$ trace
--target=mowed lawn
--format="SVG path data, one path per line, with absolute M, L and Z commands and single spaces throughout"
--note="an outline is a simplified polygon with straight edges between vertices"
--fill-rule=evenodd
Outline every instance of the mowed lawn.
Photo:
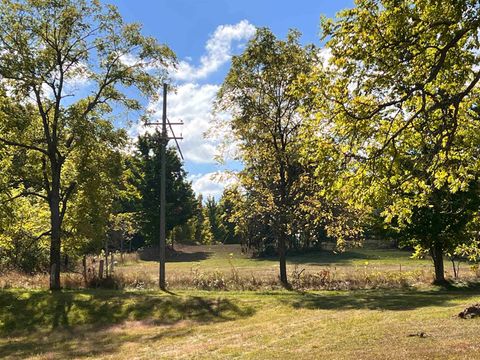
M 480 286 L 462 284 L 446 289 L 432 286 L 425 282 L 413 287 L 344 291 L 298 291 L 260 288 L 256 291 L 204 291 L 171 287 L 169 293 L 152 290 L 128 290 L 76 289 L 54 293 L 39 289 L 0 289 L 0 359 L 68 359 L 72 358 L 107 359 L 358 359 L 480 359 L 480 319 L 462 320 L 456 315 L 467 306 L 480 302 Z M 288 266 L 289 274 L 301 270 L 312 272 L 328 269 L 332 271 L 353 273 L 417 271 L 432 272 L 430 260 L 413 260 L 407 251 L 355 249 L 341 254 L 323 251 L 289 257 Z M 183 246 L 178 253 L 170 257 L 167 267 L 167 279 L 194 276 L 195 271 L 229 273 L 233 271 L 258 277 L 278 277 L 278 263 L 276 259 L 256 259 L 242 253 L 237 245 Z M 142 273 L 155 279 L 158 275 L 158 262 L 141 260 L 117 265 L 115 272 L 130 274 Z M 468 273 L 468 264 L 462 264 L 461 272 Z
M 39 290 L 0 290 L 0 358 L 66 359 L 75 358 L 108 359 L 223 359 L 227 358 L 246 359 L 478 359 L 480 348 L 480 319 L 462 320 L 455 315 L 467 306 L 480 301 L 480 288 L 449 289 L 427 288 L 426 289 L 376 290 L 305 292 L 284 291 L 264 292 L 210 292 L 188 291 L 165 293 L 153 291 L 74 290 L 54 294 Z M 423 332 L 425 337 L 415 336 Z

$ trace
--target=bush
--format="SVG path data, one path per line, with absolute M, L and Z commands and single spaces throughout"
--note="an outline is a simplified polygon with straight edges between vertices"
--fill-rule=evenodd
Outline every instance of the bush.
M 0 247 L 0 269 L 7 270 L 12 270 L 32 274 L 42 272 L 48 270 L 48 249 L 42 246 L 37 242 L 32 243 L 24 239 L 10 242 L 11 247 Z

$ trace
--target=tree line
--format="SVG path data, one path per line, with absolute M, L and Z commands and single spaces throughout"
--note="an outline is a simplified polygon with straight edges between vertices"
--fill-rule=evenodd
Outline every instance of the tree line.
M 259 29 L 241 55 L 233 57 L 231 68 L 218 94 L 216 110 L 232 114 L 226 123 L 223 116 L 219 121 L 229 135 L 228 141 L 238 144 L 236 156 L 245 166 L 238 174 L 243 204 L 239 208 L 238 225 L 248 244 L 257 248 L 274 244 L 280 259 L 280 279 L 287 286 L 286 251 L 299 246 L 308 247 L 325 236 L 335 241 L 340 248 L 356 243 L 366 236 L 394 236 L 402 246 L 411 246 L 416 256 L 428 255 L 433 259 L 436 283 L 445 283 L 443 259 L 460 257 L 478 261 L 480 186 L 479 88 L 480 72 L 479 42 L 480 4 L 474 0 L 433 2 L 426 0 L 361 0 L 354 8 L 341 11 L 335 19 L 321 18 L 323 48 L 300 44 L 300 34 L 292 29 L 284 40 L 278 39 L 268 28 Z
M 132 153 L 127 133 L 118 122 L 122 112 L 137 114 L 142 118 L 148 115 L 141 98 L 155 99 L 161 84 L 167 79 L 168 69 L 176 64 L 175 54 L 169 47 L 141 34 L 141 25 L 124 23 L 116 7 L 89 0 L 6 1 L 0 1 L 0 161 L 2 165 L 0 180 L 0 252 L 2 265 L 28 270 L 47 270 L 50 274 L 50 289 L 59 289 L 63 253 L 72 257 L 104 248 L 116 239 L 122 242 L 140 238 L 146 244 L 154 244 L 158 225 L 158 134 L 140 136 Z M 168 224 L 170 231 L 196 217 L 195 226 L 216 242 L 215 234 L 200 219 L 207 218 L 201 203 L 196 200 L 180 161 L 173 151 L 168 151 Z
M 311 249 L 326 240 L 335 241 L 339 250 L 360 243 L 366 236 L 393 236 L 419 256 L 429 255 L 433 259 L 436 282 L 444 282 L 443 257 L 478 260 L 480 115 L 478 82 L 480 78 L 479 49 L 480 4 L 473 0 L 432 2 L 428 0 L 362 0 L 333 19 L 321 18 L 323 48 L 300 44 L 300 33 L 292 29 L 283 41 L 266 28 L 259 28 L 240 55 L 233 57 L 231 67 L 218 93 L 215 110 L 222 114 L 215 125 L 229 144 L 236 144 L 234 155 L 244 166 L 236 175 L 237 185 L 226 189 L 218 204 L 214 199 L 196 199 L 180 162 L 173 151 L 168 152 L 167 221 L 170 239 L 194 239 L 203 242 L 240 242 L 260 253 L 277 253 L 280 261 L 280 280 L 288 286 L 286 259 L 289 251 Z M 157 232 L 158 133 L 139 137 L 133 156 L 128 149 L 126 132 L 115 121 L 122 109 L 148 115 L 140 96 L 153 99 L 176 59 L 170 48 L 142 35 L 140 25 L 124 23 L 115 7 L 85 0 L 16 1 L 4 0 L 0 3 L 0 158 L 3 170 L 0 179 L 0 241 L 4 252 L 21 245 L 27 250 L 12 253 L 12 262 L 47 250 L 52 290 L 60 287 L 61 251 L 79 253 L 98 246 L 111 233 L 120 240 L 139 232 L 148 245 L 155 242 Z M 81 78 L 88 90 L 76 91 L 73 84 Z

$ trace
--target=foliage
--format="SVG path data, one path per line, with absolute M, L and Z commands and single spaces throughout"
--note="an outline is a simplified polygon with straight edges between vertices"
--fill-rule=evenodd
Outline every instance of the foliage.
M 358 2 L 356 7 L 340 13 L 337 20 L 324 20 L 322 26 L 331 58 L 329 63 L 321 69 L 329 74 L 317 73 L 314 77 L 317 106 L 324 109 L 318 113 L 322 121 L 333 118 L 330 128 L 334 142 L 345 158 L 345 171 L 339 183 L 360 206 L 385 209 L 382 214 L 385 221 L 407 232 L 414 242 L 430 252 L 434 258 L 437 282 L 444 281 L 442 256 L 458 243 L 475 211 L 479 170 L 480 140 L 478 129 L 478 82 L 480 78 L 478 49 L 479 37 L 479 9 L 477 1 L 389 1 L 366 0 Z M 465 213 L 457 220 L 452 219 L 454 210 Z M 433 234 L 422 237 L 435 227 Z M 430 221 L 443 223 L 441 228 Z M 452 226 L 443 222 L 453 220 Z
M 147 97 L 154 95 L 165 76 L 166 67 L 172 63 L 174 56 L 170 49 L 157 43 L 153 38 L 141 36 L 139 24 L 125 24 L 114 6 L 105 6 L 96 1 L 84 0 L 28 1 L 7 0 L 0 2 L 0 119 L 1 143 L 13 151 L 22 150 L 26 159 L 31 161 L 33 171 L 20 177 L 22 189 L 25 195 L 38 197 L 48 204 L 50 212 L 50 268 L 52 289 L 60 289 L 60 255 L 64 233 L 63 225 L 68 205 L 76 191 L 80 191 L 78 180 L 68 163 L 75 156 L 74 152 L 86 152 L 93 142 L 104 140 L 96 136 L 103 126 L 111 124 L 111 119 L 105 120 L 115 104 L 137 111 L 142 109 L 142 104 L 131 95 L 139 92 Z M 78 82 L 86 86 L 83 91 L 78 90 Z
M 231 68 L 218 94 L 217 111 L 231 111 L 232 116 L 227 125 L 232 137 L 239 147 L 239 156 L 245 167 L 238 175 L 240 183 L 253 202 L 249 212 L 261 220 L 262 226 L 269 229 L 280 257 L 280 278 L 287 285 L 287 276 L 285 266 L 285 257 L 288 241 L 296 234 L 291 225 L 295 210 L 298 206 L 295 200 L 299 191 L 301 191 L 300 178 L 302 171 L 299 161 L 299 135 L 300 121 L 297 110 L 302 101 L 290 92 L 292 85 L 299 76 L 310 71 L 314 55 L 314 49 L 310 47 L 304 48 L 299 44 L 299 32 L 290 31 L 285 41 L 279 40 L 267 29 L 258 29 L 256 34 L 248 44 L 242 55 L 233 57 Z M 265 232 L 256 238 L 252 237 L 248 239 L 252 243 L 266 241 Z
M 140 194 L 140 199 L 138 207 L 140 214 L 140 223 L 143 235 L 147 244 L 157 244 L 159 233 L 160 193 L 160 153 L 161 139 L 159 131 L 152 134 L 146 134 L 138 139 L 138 148 L 137 159 L 140 178 L 138 179 L 138 190 Z M 197 204 L 191 184 L 186 178 L 187 175 L 183 167 L 182 163 L 174 149 L 168 148 L 166 154 L 166 227 L 167 233 L 171 232 L 175 227 L 184 225 L 194 214 Z
M 222 242 L 226 244 L 240 243 L 241 241 L 238 231 L 236 231 L 236 224 L 235 215 L 239 212 L 239 208 L 241 205 L 242 199 L 237 187 L 233 186 L 225 188 L 219 201 L 218 205 L 219 211 L 219 215 L 220 227 L 223 229 L 224 235 Z
M 214 242 L 224 243 L 226 239 L 226 232 L 221 219 L 222 213 L 221 214 L 222 209 L 221 208 L 213 196 L 208 196 L 205 204 L 206 220 L 208 217 L 208 220 Z
M 312 148 L 318 151 L 320 142 L 310 135 L 320 133 L 306 119 L 311 118 L 312 99 L 306 92 L 309 76 L 316 68 L 318 61 L 318 50 L 312 46 L 302 47 L 299 42 L 300 33 L 290 30 L 286 40 L 279 40 L 267 29 L 259 29 L 256 35 L 249 43 L 243 54 L 232 59 L 232 66 L 218 94 L 217 111 L 229 111 L 233 116 L 227 123 L 227 129 L 230 135 L 229 141 L 238 144 L 238 157 L 245 166 L 238 176 L 243 198 L 236 210 L 239 230 L 248 247 L 256 248 L 261 253 L 277 252 L 280 257 L 280 278 L 286 283 L 285 257 L 287 249 L 306 249 L 317 246 L 324 240 L 336 240 L 339 248 L 344 248 L 348 242 L 356 241 L 360 238 L 357 224 L 358 212 L 348 209 L 348 205 L 341 197 L 341 189 L 333 189 L 333 184 L 338 175 L 339 155 L 335 148 L 326 143 L 321 155 L 311 156 Z
M 96 128 L 92 128 L 84 140 L 83 146 L 72 152 L 69 160 L 65 162 L 64 179 L 71 179 L 76 182 L 76 190 L 71 197 L 70 211 L 66 215 L 63 228 L 64 240 L 62 249 L 71 256 L 87 254 L 92 252 L 97 253 L 104 246 L 110 230 L 112 218 L 115 214 L 116 201 L 120 197 L 123 179 L 122 154 L 121 149 L 126 145 L 126 133 L 122 130 L 117 130 L 108 122 L 104 121 Z
M 175 244 L 194 244 L 194 238 L 195 222 L 196 220 L 194 216 L 188 220 L 185 224 L 175 226 L 172 230 L 169 237 L 173 248 Z
M 204 204 L 202 194 L 199 194 L 197 198 L 196 205 L 193 215 L 189 222 L 190 229 L 192 236 L 192 240 L 197 244 L 212 244 L 219 240 L 215 237 L 211 223 L 210 216 L 208 209 Z M 216 227 L 216 220 L 214 215 L 213 221 Z M 212 215 L 217 211 L 215 209 Z
M 9 214 L 2 216 L 0 228 L 0 269 L 15 269 L 23 271 L 29 274 L 40 271 L 44 271 L 48 269 L 48 242 L 46 238 L 49 218 L 46 205 L 33 199 L 29 199 L 22 197 L 9 201 Z
M 137 214 L 132 212 L 123 212 L 119 213 L 114 213 L 110 215 L 110 220 L 108 229 L 109 231 L 109 246 L 120 250 L 122 253 L 127 249 L 126 245 L 128 244 L 131 251 L 133 237 L 139 232 L 139 228 L 138 223 Z

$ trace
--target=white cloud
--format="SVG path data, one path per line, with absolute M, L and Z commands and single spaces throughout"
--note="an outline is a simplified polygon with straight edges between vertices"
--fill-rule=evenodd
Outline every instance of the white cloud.
M 214 157 L 216 155 L 218 143 L 215 139 L 208 139 L 204 138 L 204 133 L 210 129 L 213 119 L 212 110 L 213 102 L 219 89 L 218 85 L 209 84 L 201 85 L 189 83 L 178 86 L 176 92 L 168 94 L 168 108 L 167 113 L 168 119 L 172 122 L 177 122 L 183 120 L 184 126 L 174 126 L 174 130 L 177 136 L 182 134 L 184 139 L 179 142 L 186 161 L 190 161 L 196 163 L 215 163 Z M 149 108 L 152 113 L 152 117 L 158 121 L 162 115 L 162 101 L 157 101 L 150 104 Z M 137 133 L 143 134 L 148 131 L 153 131 L 152 127 L 146 128 L 141 125 L 134 130 L 133 135 Z
M 232 49 L 232 42 L 237 41 L 248 40 L 255 34 L 256 28 L 246 20 L 244 20 L 234 25 L 220 25 L 206 43 L 206 55 L 202 56 L 198 67 L 192 65 L 186 61 L 181 61 L 178 66 L 178 69 L 173 73 L 173 77 L 178 80 L 187 81 L 192 81 L 204 78 L 218 70 L 224 64 L 230 60 Z
M 137 65 L 140 61 L 140 60 L 136 55 L 129 53 L 124 54 L 120 55 L 119 60 L 122 64 L 129 67 Z
M 184 121 L 184 125 L 175 127 L 175 132 L 178 137 L 181 133 L 184 139 L 179 142 L 186 161 L 193 163 L 214 164 L 219 153 L 233 154 L 236 148 L 233 142 L 227 147 L 222 144 L 222 135 L 204 137 L 206 132 L 211 133 L 214 117 L 212 113 L 213 104 L 220 85 L 214 84 L 197 84 L 196 80 L 207 76 L 219 70 L 221 66 L 230 60 L 233 52 L 245 45 L 245 41 L 253 36 L 256 30 L 248 21 L 244 20 L 234 25 L 219 25 L 205 45 L 206 53 L 200 60 L 200 65 L 196 67 L 190 64 L 192 58 L 187 58 L 181 62 L 177 70 L 172 70 L 172 77 L 179 83 L 175 92 L 168 93 L 168 117 L 171 122 Z M 162 104 L 161 95 L 159 100 L 152 101 L 148 106 L 152 121 L 158 122 L 162 116 Z M 154 131 L 153 127 L 146 127 L 140 124 L 129 131 L 132 138 L 140 134 Z M 122 57 L 122 62 L 130 64 L 136 60 L 131 56 Z M 220 134 L 225 129 L 217 129 Z
M 87 65 L 82 63 L 78 63 L 78 64 L 70 68 L 69 72 L 66 74 L 65 85 L 65 93 L 75 94 L 82 89 L 86 88 L 92 84 L 90 77 L 90 71 Z
M 226 187 L 232 184 L 236 181 L 234 177 L 230 176 L 223 172 L 212 172 L 210 173 L 194 175 L 190 176 L 189 180 L 192 181 L 192 188 L 197 194 L 201 194 L 205 197 L 212 196 L 218 199 L 221 195 L 225 187 Z
M 330 48 L 324 47 L 319 50 L 319 53 L 318 53 L 323 66 L 326 68 L 330 67 L 330 61 L 332 58 L 332 52 Z
M 177 137 L 181 132 L 184 138 L 180 143 L 186 161 L 190 161 L 194 163 L 216 163 L 215 159 L 220 150 L 220 140 L 212 137 L 205 138 L 204 134 L 211 129 L 213 122 L 212 108 L 215 98 L 220 86 L 215 84 L 206 84 L 200 85 L 194 81 L 206 77 L 214 72 L 231 59 L 234 42 L 237 48 L 244 46 L 245 41 L 254 35 L 256 28 L 246 20 L 244 20 L 234 25 L 219 25 L 205 45 L 206 53 L 200 60 L 200 65 L 196 67 L 190 64 L 191 58 L 187 58 L 179 64 L 178 69 L 172 71 L 172 77 L 180 83 L 175 93 L 171 92 L 168 96 L 168 117 L 170 121 L 175 122 L 183 120 L 185 125 L 174 128 Z M 155 122 L 162 118 L 162 100 L 150 102 L 148 108 Z M 148 132 L 153 131 L 153 128 L 139 125 L 129 132 L 132 137 Z M 131 64 L 137 60 L 131 55 L 122 57 L 122 63 Z

